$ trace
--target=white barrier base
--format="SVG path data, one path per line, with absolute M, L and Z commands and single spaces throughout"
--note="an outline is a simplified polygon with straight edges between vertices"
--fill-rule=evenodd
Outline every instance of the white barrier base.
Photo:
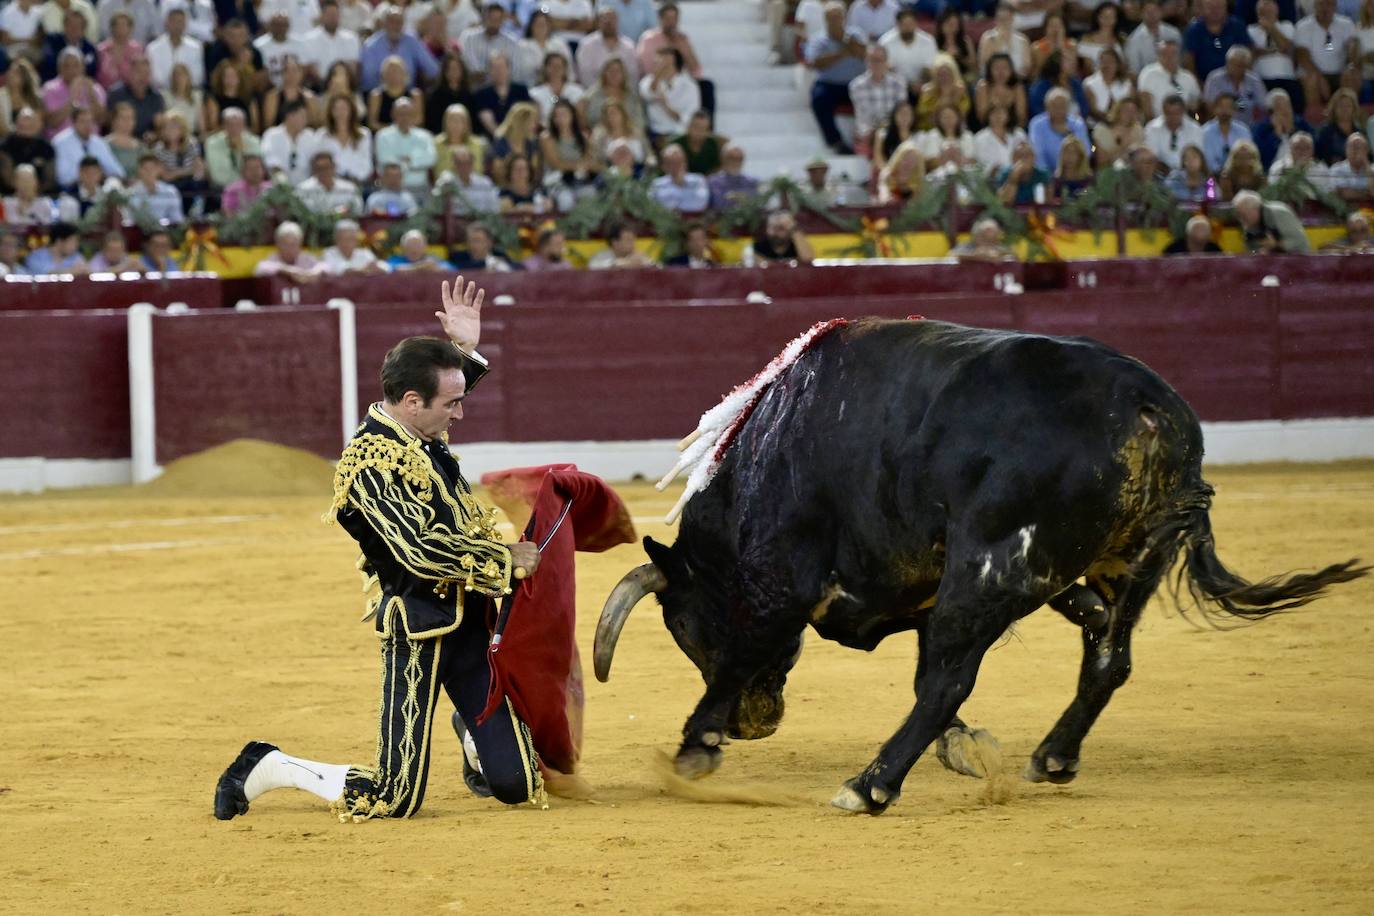
M 1207 465 L 1232 465 L 1279 461 L 1318 462 L 1374 457 L 1374 418 L 1337 418 L 1305 420 L 1203 423 Z M 460 456 L 465 475 L 474 482 L 484 472 L 506 468 L 566 462 L 611 481 L 627 481 L 638 477 L 655 481 L 677 461 L 676 439 L 609 442 L 456 443 L 454 450 Z M 127 484 L 132 481 L 131 460 L 48 459 L 37 457 L 0 459 L 0 493 L 30 493 L 50 489 Z

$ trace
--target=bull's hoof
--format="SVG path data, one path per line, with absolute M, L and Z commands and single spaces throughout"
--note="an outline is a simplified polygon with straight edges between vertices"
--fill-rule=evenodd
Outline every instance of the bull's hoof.
M 1023 776 L 1028 781 L 1037 783 L 1046 782 L 1058 785 L 1066 784 L 1073 781 L 1079 769 L 1079 761 L 1055 754 L 1035 753 L 1032 757 Z
M 723 759 L 723 752 L 716 747 L 692 746 L 680 749 L 674 761 L 675 772 L 681 777 L 688 779 L 699 779 L 711 774 L 719 767 Z
M 946 730 L 936 741 L 936 755 L 945 768 L 956 773 L 977 778 L 984 778 L 1001 768 L 1001 751 L 999 741 L 985 729 L 971 729 L 965 726 L 955 725 Z
M 832 806 L 851 813 L 875 815 L 881 814 L 899 797 L 900 793 L 867 783 L 861 776 L 846 781 L 831 802 Z

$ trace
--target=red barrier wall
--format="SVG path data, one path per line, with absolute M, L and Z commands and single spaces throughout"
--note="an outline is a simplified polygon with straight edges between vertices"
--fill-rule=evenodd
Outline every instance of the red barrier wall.
M 0 310 L 103 309 L 121 309 L 144 301 L 162 308 L 178 301 L 194 308 L 217 308 L 224 304 L 221 280 L 210 274 L 180 274 L 170 278 L 115 279 L 111 274 L 105 279 L 86 277 L 59 278 L 55 276 L 34 278 L 22 276 L 7 276 L 0 279 Z

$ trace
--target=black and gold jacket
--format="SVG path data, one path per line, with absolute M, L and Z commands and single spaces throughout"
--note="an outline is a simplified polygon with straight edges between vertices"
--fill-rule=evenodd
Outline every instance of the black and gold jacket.
M 375 403 L 341 456 L 334 481 L 334 498 L 330 513 L 359 544 L 362 554 L 358 564 L 368 595 L 368 617 L 375 613 L 378 635 L 390 637 L 398 623 L 410 640 L 440 636 L 455 629 L 460 623 L 464 598 L 471 591 L 494 598 L 510 593 L 511 557 L 496 531 L 496 511 L 482 506 L 473 496 L 445 440 L 422 441 L 384 413 Z

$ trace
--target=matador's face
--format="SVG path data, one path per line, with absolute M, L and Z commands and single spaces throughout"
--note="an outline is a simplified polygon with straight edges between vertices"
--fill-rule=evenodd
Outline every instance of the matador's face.
M 435 396 L 424 404 L 415 392 L 408 393 L 407 404 L 411 414 L 409 422 L 422 439 L 431 440 L 438 438 L 447 431 L 453 422 L 463 417 L 462 400 L 466 393 L 464 377 L 460 369 L 440 369 L 438 373 L 438 388 Z

